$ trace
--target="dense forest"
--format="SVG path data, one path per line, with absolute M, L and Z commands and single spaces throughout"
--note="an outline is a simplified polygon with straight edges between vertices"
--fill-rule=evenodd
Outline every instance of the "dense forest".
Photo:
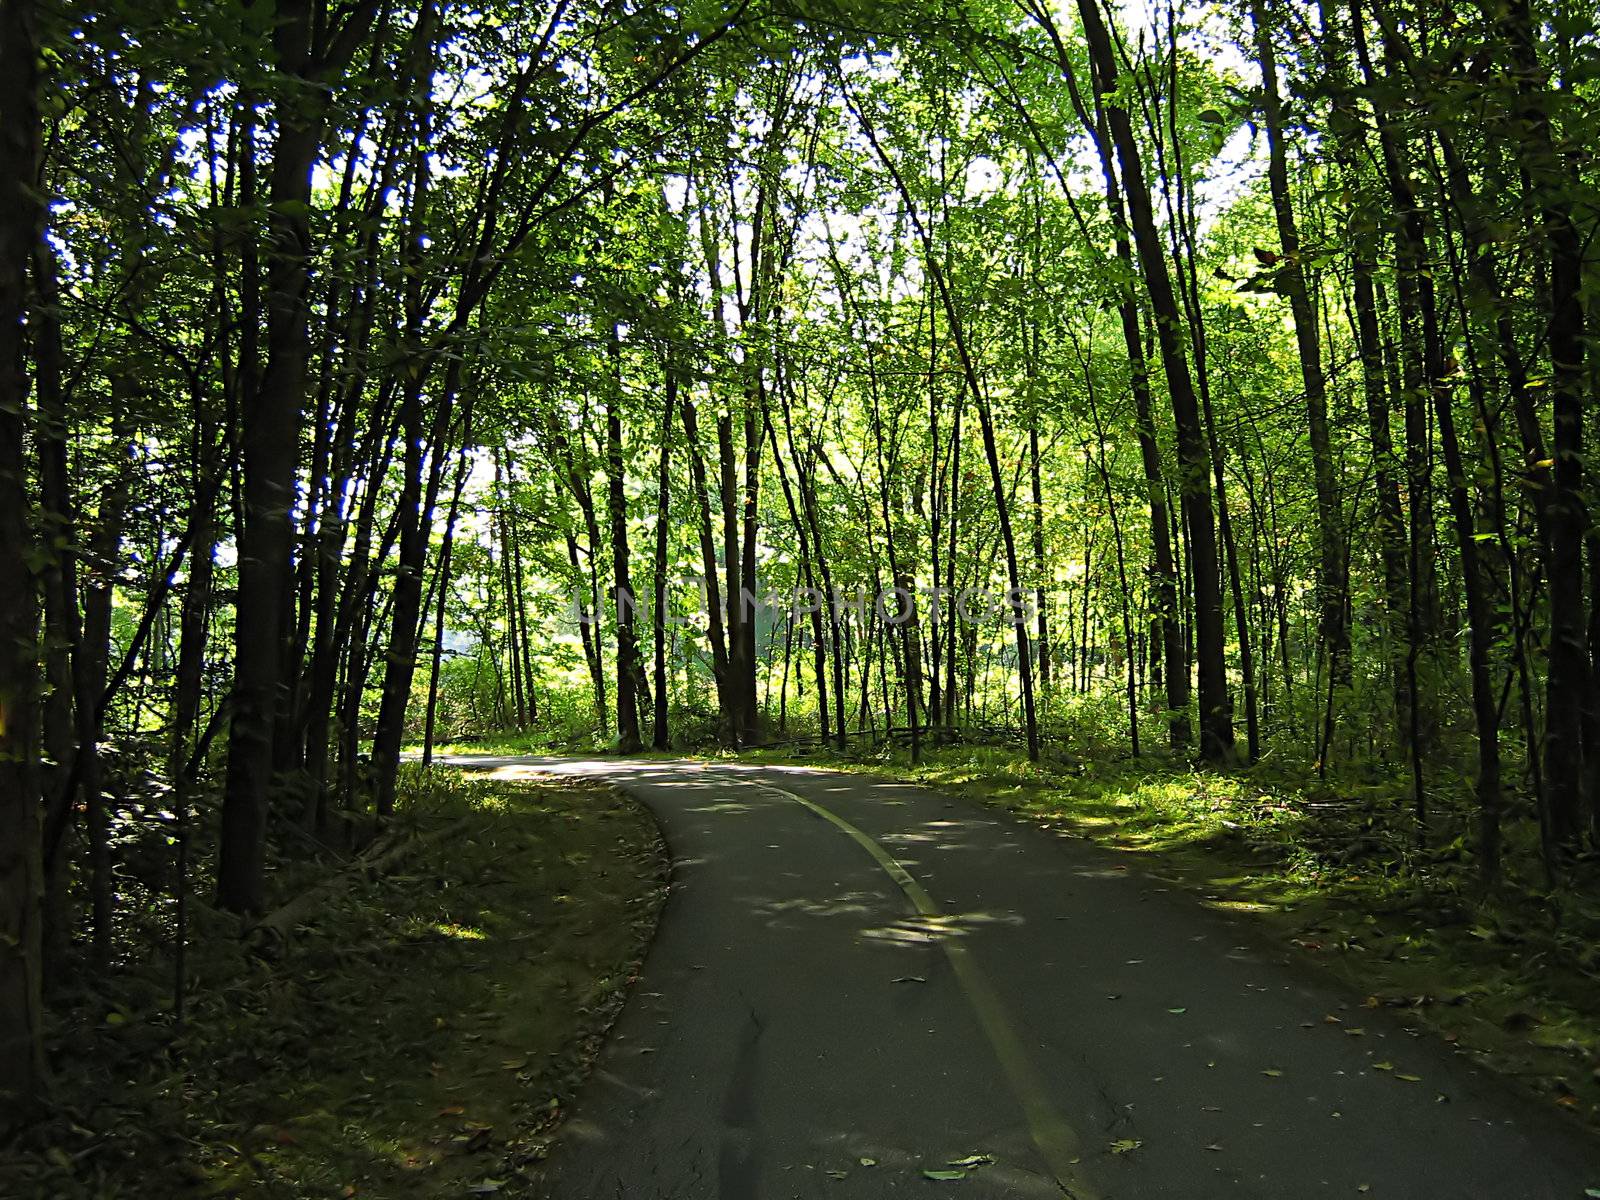
M 1600 822 L 1600 528 L 1592 521 L 1600 324 L 1600 39 L 1593 7 L 1556 0 L 1254 0 L 1247 5 L 959 2 L 290 0 L 3 0 L 0 40 L 0 1085 L 24 1114 L 46 1078 L 46 998 L 61 983 L 154 955 L 174 959 L 183 1022 L 183 955 L 194 905 L 259 914 L 280 861 L 371 836 L 403 797 L 402 758 L 474 736 L 520 732 L 530 746 L 615 751 L 881 746 L 912 757 L 960 740 L 1012 744 L 1032 759 L 1142 756 L 1382 785 L 1419 845 L 1458 843 L 1488 889 L 1513 875 L 1581 889 Z

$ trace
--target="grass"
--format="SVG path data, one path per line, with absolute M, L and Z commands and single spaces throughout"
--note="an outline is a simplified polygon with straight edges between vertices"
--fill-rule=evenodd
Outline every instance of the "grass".
M 1396 1007 L 1548 1103 L 1600 1127 L 1600 905 L 1574 891 L 1549 889 L 1536 879 L 1510 877 L 1493 894 L 1484 894 L 1464 834 L 1428 849 L 1419 849 L 1403 797 L 1382 786 L 1350 783 L 1311 787 L 1263 769 L 1205 773 L 1165 759 L 1032 764 L 1012 750 L 960 747 L 936 750 L 915 767 L 901 753 L 864 758 L 753 752 L 746 761 L 799 762 L 921 782 L 1002 808 L 1064 836 L 1085 838 L 1130 858 L 1147 874 L 1194 892 L 1203 903 L 1249 915 L 1292 953 L 1337 976 L 1375 1007 Z M 1437 828 L 1464 830 L 1469 821 L 1468 797 L 1438 797 Z M 1529 840 L 1534 832 L 1517 827 L 1511 836 Z
M 429 835 L 392 873 L 348 888 L 272 962 L 248 953 L 218 914 L 207 914 L 193 981 L 194 1010 L 186 1032 L 174 1043 L 169 1014 L 127 1000 L 69 1040 L 53 1117 L 0 1160 L 0 1194 L 17 1198 L 392 1197 L 402 1200 L 516 1193 L 544 1151 L 546 1136 L 580 1083 L 636 969 L 664 892 L 665 860 L 654 824 L 640 808 L 605 787 L 524 778 L 468 779 L 455 772 L 408 772 L 406 822 Z

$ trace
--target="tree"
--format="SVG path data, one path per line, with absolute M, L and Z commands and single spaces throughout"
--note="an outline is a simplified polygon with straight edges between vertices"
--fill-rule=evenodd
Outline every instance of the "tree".
M 37 184 L 40 159 L 39 72 L 39 15 L 33 3 L 8 3 L 0 14 L 0 192 L 0 384 L 0 818 L 8 832 L 0 851 L 0 1079 L 4 1080 L 0 1101 L 20 1115 L 28 1113 L 45 1080 L 42 998 L 43 963 L 41 914 L 43 895 L 36 718 L 37 653 L 36 550 L 29 521 L 25 444 L 28 383 L 24 322 L 28 308 L 28 267 L 39 237 L 42 212 Z

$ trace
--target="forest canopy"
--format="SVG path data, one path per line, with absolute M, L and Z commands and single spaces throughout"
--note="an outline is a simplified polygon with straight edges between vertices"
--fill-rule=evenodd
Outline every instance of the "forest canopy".
M 1600 39 L 1592 7 L 1544 0 L 1254 0 L 1248 5 L 1050 0 L 459 3 L 455 0 L 5 1 L 0 19 L 0 1006 L 0 1084 L 25 1107 L 44 1075 L 42 998 L 55 975 L 183 943 L 186 893 L 246 915 L 266 907 L 274 863 L 314 842 L 358 841 L 393 813 L 403 755 L 508 730 L 550 749 L 737 749 L 786 739 L 923 749 L 962 740 L 1012 743 L 1031 758 L 1154 756 L 1382 783 L 1423 843 L 1463 842 L 1487 885 L 1514 871 L 1577 881 L 1600 821 L 1600 532 L 1592 519 L 1597 383 Z

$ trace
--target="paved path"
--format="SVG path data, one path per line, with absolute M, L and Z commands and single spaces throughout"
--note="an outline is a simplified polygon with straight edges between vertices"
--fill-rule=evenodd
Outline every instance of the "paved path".
M 674 887 L 641 980 L 550 1161 L 541 1194 L 556 1200 L 931 1196 L 1105 1199 L 1362 1197 L 1428 1200 L 1577 1200 L 1600 1183 L 1600 1144 L 1475 1069 L 1465 1058 L 1276 954 L 1241 922 L 1131 870 L 1115 856 L 927 789 L 819 770 L 694 763 L 475 759 L 473 765 L 601 775 L 622 785 L 657 813 L 674 859 Z M 985 1155 L 971 1170 L 950 1163 Z

